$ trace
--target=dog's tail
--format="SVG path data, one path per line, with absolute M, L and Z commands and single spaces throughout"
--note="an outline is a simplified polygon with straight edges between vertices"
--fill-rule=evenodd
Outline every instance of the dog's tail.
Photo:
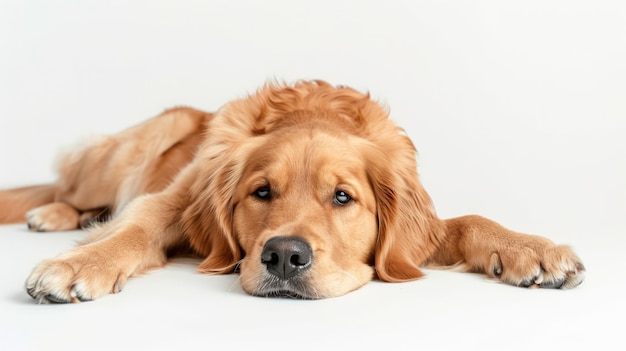
M 57 189 L 56 185 L 50 184 L 46 185 L 38 185 L 4 190 L 0 190 L 0 224 L 24 223 L 26 220 L 25 216 L 26 212 L 34 208 L 50 203 L 54 201 Z

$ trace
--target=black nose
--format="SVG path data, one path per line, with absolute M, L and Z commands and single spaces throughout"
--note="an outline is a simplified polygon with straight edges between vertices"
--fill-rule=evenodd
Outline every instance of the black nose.
M 295 237 L 274 237 L 265 243 L 261 256 L 261 261 L 267 268 L 268 272 L 282 279 L 288 279 L 309 268 L 312 262 L 312 251 L 309 245 L 302 239 Z

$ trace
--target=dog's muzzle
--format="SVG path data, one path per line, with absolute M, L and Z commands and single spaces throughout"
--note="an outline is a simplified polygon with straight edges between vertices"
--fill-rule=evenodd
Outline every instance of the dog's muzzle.
M 265 243 L 261 255 L 261 262 L 265 267 L 267 272 L 255 295 L 305 298 L 316 298 L 314 293 L 308 285 L 305 272 L 310 269 L 313 263 L 313 253 L 309 244 L 301 238 L 280 236 L 272 238 Z

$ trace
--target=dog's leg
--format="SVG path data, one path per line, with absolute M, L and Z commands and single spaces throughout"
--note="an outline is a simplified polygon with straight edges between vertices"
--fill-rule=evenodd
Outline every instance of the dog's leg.
M 90 238 L 80 246 L 69 250 L 55 258 L 41 262 L 33 271 L 26 281 L 26 291 L 40 303 L 60 303 L 88 301 L 109 293 L 120 292 L 129 276 L 140 274 L 151 268 L 161 266 L 167 262 L 166 252 L 168 248 L 183 242 L 183 233 L 177 221 L 183 199 L 176 194 L 186 194 L 174 186 L 174 191 L 142 196 L 132 201 L 121 214 L 110 222 L 92 229 Z
M 31 186 L 13 189 L 0 190 L 0 224 L 19 223 L 23 223 L 27 220 L 25 216 L 26 212 L 37 207 L 54 202 L 55 196 L 58 190 L 56 185 L 45 185 Z
M 547 238 L 513 232 L 490 220 L 479 216 L 465 216 L 446 220 L 447 235 L 437 252 L 428 263 L 439 265 L 449 265 L 457 263 L 464 263 L 469 271 L 484 273 L 488 276 L 516 286 L 550 288 L 574 288 L 583 281 L 585 269 L 581 261 L 569 247 L 555 244 Z

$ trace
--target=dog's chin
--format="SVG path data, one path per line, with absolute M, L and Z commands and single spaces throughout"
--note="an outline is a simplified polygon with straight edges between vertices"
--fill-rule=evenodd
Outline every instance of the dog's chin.
M 276 297 L 281 298 L 304 299 L 311 300 L 325 298 L 321 296 L 311 287 L 306 278 L 300 277 L 295 277 L 287 279 L 282 279 L 268 274 L 261 282 L 256 290 L 252 292 L 253 295 L 263 297 Z

